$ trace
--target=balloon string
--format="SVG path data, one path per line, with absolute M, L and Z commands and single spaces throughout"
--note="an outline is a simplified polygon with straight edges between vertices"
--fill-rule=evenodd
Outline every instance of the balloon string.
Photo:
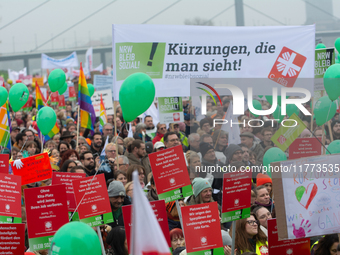
M 74 215 L 78 209 L 78 208 L 82 202 L 86 194 L 86 190 L 82 198 L 78 204 L 76 208 L 70 218 L 69 221 L 71 221 Z M 89 185 L 87 186 L 91 186 L 92 183 L 98 172 L 97 170 L 91 181 Z M 99 165 L 98 170 L 99 170 L 101 166 L 104 162 L 103 160 L 102 163 Z

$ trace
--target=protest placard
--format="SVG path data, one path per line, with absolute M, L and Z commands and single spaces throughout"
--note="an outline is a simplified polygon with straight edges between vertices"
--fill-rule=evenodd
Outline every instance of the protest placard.
M 152 201 L 150 202 L 150 206 L 151 206 L 158 222 L 161 228 L 165 238 L 169 246 L 170 247 L 171 247 L 171 243 L 169 233 L 169 229 L 165 204 L 164 200 L 160 200 L 156 201 Z M 128 247 L 129 255 L 130 253 L 130 246 L 132 222 L 132 205 L 127 205 L 122 207 L 122 211 L 123 215 L 125 229 Z
M 294 142 L 289 146 L 289 159 L 295 159 L 305 157 L 309 157 L 314 156 L 321 155 L 321 149 L 322 145 L 321 145 L 320 141 L 317 140 L 317 138 L 296 138 Z
M 58 91 L 54 92 L 51 92 L 50 97 L 51 95 L 51 103 L 49 103 L 53 106 L 58 106 L 59 104 L 59 95 Z
M 7 154 L 0 154 L 0 173 L 8 174 L 7 173 L 9 172 L 9 155 Z
M 112 94 L 111 90 L 102 90 L 98 91 L 95 91 L 91 98 L 92 104 L 94 108 L 96 114 L 96 118 L 100 116 L 100 110 L 101 94 L 102 96 L 107 115 L 112 115 L 114 114 L 113 107 Z
M 73 85 L 73 84 L 70 86 L 68 86 L 69 95 L 69 99 L 67 100 L 72 101 L 76 101 L 76 94 L 75 89 Z
M 277 219 L 268 219 L 267 223 L 268 229 L 268 252 L 269 254 L 282 255 L 292 255 L 296 254 L 303 255 L 309 255 L 310 253 L 310 239 L 308 238 L 304 238 L 293 240 L 279 240 L 278 235 L 276 220 Z
M 23 255 L 25 252 L 25 224 L 0 224 L 0 254 L 13 255 Z
M 315 49 L 315 57 L 314 76 L 315 80 L 314 81 L 314 90 L 317 91 L 324 91 L 323 76 L 326 71 L 331 65 L 335 63 L 335 53 L 334 48 L 328 48 L 326 49 Z
M 32 80 L 32 84 L 35 84 L 36 81 L 39 86 L 44 86 L 44 78 L 42 77 L 33 77 Z
M 22 223 L 21 216 L 21 177 L 13 175 L 5 174 L 0 174 L 0 223 Z
M 59 95 L 59 106 L 58 104 L 60 110 L 61 109 L 65 109 L 66 107 L 65 103 L 65 99 L 64 95 Z
M 114 93 L 113 84 L 113 76 L 103 75 L 95 75 L 91 76 L 94 77 L 93 82 L 94 87 L 96 91 L 109 90 L 111 90 L 112 96 L 112 100 L 113 98 Z
M 197 78 L 225 78 L 227 73 L 229 78 L 253 78 L 264 78 L 261 82 L 262 86 L 258 86 L 263 92 L 263 86 L 278 87 L 292 87 L 297 77 L 302 78 L 314 78 L 315 26 L 286 27 L 224 27 L 192 26 L 137 25 L 113 24 L 112 28 L 113 38 L 112 44 L 113 60 L 114 96 L 118 97 L 121 85 L 126 78 L 133 73 L 142 72 L 147 74 L 153 79 L 156 89 L 156 97 L 185 96 L 190 96 L 190 79 Z M 304 81 L 298 87 L 303 87 L 312 92 L 314 85 L 313 80 Z M 226 34 L 230 35 L 227 44 L 224 35 Z M 283 63 L 293 63 L 293 68 Z M 282 65 L 286 68 L 275 68 Z M 270 88 L 266 92 L 272 93 Z M 288 77 L 287 72 L 292 70 Z M 202 34 L 206 35 L 203 39 Z
M 11 164 L 14 176 L 15 175 L 21 176 L 21 185 L 25 185 L 31 183 L 42 181 L 48 179 L 52 178 L 52 169 L 48 153 L 43 153 L 18 160 L 12 161 Z
M 67 209 L 66 186 L 62 184 L 56 185 L 34 188 L 28 188 L 24 189 L 25 204 L 26 210 L 27 223 L 29 243 L 30 249 L 31 251 L 47 249 L 50 248 L 50 244 L 54 234 L 60 227 L 69 222 Z
M 272 163 L 273 190 L 275 195 L 275 205 L 279 239 L 292 239 L 322 235 L 340 232 L 340 217 L 339 213 L 340 195 L 340 164 L 338 155 L 326 155 L 322 156 L 308 157 L 292 160 Z
M 110 223 L 114 222 L 112 213 L 105 180 L 104 174 L 100 174 L 94 177 L 92 176 L 85 178 L 81 179 L 72 181 L 76 202 L 78 206 L 78 212 L 80 221 L 85 223 L 92 227 Z
M 53 172 L 52 177 L 52 185 L 61 184 L 65 184 L 66 186 L 66 190 L 67 202 L 68 210 L 73 212 L 76 208 L 77 205 L 75 199 L 73 187 L 72 182 L 74 180 L 78 180 L 86 177 L 86 173 L 73 173 Z
M 251 195 L 251 172 L 236 172 L 234 173 L 225 173 L 223 176 L 223 182 L 222 205 L 222 222 L 228 222 L 236 220 L 250 217 Z
M 188 254 L 207 254 L 201 251 L 212 252 L 208 254 L 222 255 L 224 254 L 220 223 L 217 202 L 213 202 L 209 203 L 199 204 L 196 205 L 181 207 L 183 226 L 186 244 L 186 249 Z
M 305 125 L 299 117 L 294 113 L 291 116 L 288 120 L 293 120 L 291 121 L 287 122 L 286 126 L 281 126 L 272 137 L 271 140 L 275 145 L 283 151 L 286 151 L 287 149 L 292 143 L 302 132 L 306 127 Z
M 179 145 L 174 147 L 157 152 L 149 154 L 149 158 L 152 171 L 156 186 L 159 199 L 164 199 L 166 203 L 172 201 L 189 196 L 193 194 L 192 188 L 186 164 L 183 152 L 181 145 Z
M 158 100 L 159 118 L 161 123 L 169 123 L 180 122 L 184 122 L 183 107 L 182 97 L 159 97 Z

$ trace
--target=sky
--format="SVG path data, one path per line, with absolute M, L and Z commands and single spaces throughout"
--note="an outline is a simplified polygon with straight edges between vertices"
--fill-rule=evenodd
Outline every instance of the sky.
M 0 0 L 0 54 L 9 54 L 34 51 L 37 47 L 76 24 L 78 22 L 87 17 L 84 21 L 37 49 L 39 52 L 77 47 L 86 47 L 90 41 L 100 40 L 110 45 L 112 34 L 112 24 L 141 24 L 148 20 L 147 24 L 162 24 L 183 25 L 186 19 L 192 20 L 197 17 L 206 20 L 212 19 L 213 24 L 219 26 L 236 26 L 234 0 L 123 0 L 114 1 L 110 0 L 67 0 Z M 245 25 L 250 26 L 269 25 L 273 26 L 285 24 L 290 25 L 303 25 L 306 20 L 305 2 L 301 0 L 244 0 L 244 9 Z M 33 9 L 33 11 L 4 28 L 2 27 Z M 169 6 L 171 7 L 149 21 L 149 19 Z M 106 5 L 109 6 L 96 13 L 92 14 Z M 220 13 L 229 7 L 224 13 Z

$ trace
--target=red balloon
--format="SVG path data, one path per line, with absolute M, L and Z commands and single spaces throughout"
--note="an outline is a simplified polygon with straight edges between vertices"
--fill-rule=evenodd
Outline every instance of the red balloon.
M 19 79 L 20 80 L 16 80 L 16 83 L 21 83 L 23 82 Z

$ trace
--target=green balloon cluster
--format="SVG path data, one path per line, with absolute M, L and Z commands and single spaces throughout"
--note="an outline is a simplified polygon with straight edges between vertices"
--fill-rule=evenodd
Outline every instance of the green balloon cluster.
M 336 112 L 337 107 L 335 102 L 333 102 L 326 96 L 322 97 L 316 102 L 316 103 L 314 107 L 314 112 L 316 123 L 319 127 L 320 126 L 322 125 L 333 118 Z
M 49 74 L 48 79 L 48 83 L 51 91 L 54 92 L 58 91 L 61 87 L 63 87 L 66 81 L 66 76 L 63 70 L 59 69 L 55 69 Z
M 42 108 L 41 108 L 38 113 L 37 116 L 37 125 L 43 135 L 47 135 L 52 129 L 55 126 L 57 118 L 55 111 L 50 107 L 46 106 Z
M 93 94 L 94 94 L 95 90 L 95 89 L 93 85 L 89 83 L 88 85 L 87 83 L 89 93 L 90 95 L 91 98 Z
M 326 48 L 325 44 L 321 43 L 320 43 L 316 45 L 315 49 L 322 49 Z
M 262 106 L 260 102 L 258 100 L 254 100 L 252 101 L 253 107 L 257 110 L 262 110 Z M 254 117 L 258 117 L 260 115 L 257 115 L 251 112 L 251 113 Z
M 340 53 L 340 37 L 336 39 L 334 45 L 337 51 Z
M 102 255 L 100 240 L 96 233 L 91 227 L 84 223 L 75 221 L 66 224 L 59 229 L 55 234 L 52 240 L 50 249 L 48 254 L 53 255 L 82 255 L 86 254 L 97 255 Z
M 12 86 L 9 92 L 9 101 L 12 108 L 14 112 L 16 112 L 20 110 L 26 103 L 29 97 L 29 91 L 26 85 L 22 83 L 16 83 L 16 84 Z
M 336 154 L 340 153 L 340 140 L 335 140 L 329 144 L 326 151 L 326 154 Z
M 58 88 L 59 95 L 61 95 L 65 93 L 68 87 L 67 83 L 65 82 L 63 86 L 59 89 Z
M 134 73 L 127 77 L 123 83 L 120 89 L 119 94 L 119 99 L 124 119 L 127 123 L 132 121 L 147 110 L 153 102 L 155 95 L 155 87 L 153 82 L 151 78 L 147 74 L 143 73 Z
M 7 88 L 5 88 L 1 86 L 0 87 L 0 107 L 4 105 L 6 103 L 8 95 L 8 93 L 6 89 Z
M 340 64 L 333 64 L 327 69 L 324 75 L 323 82 L 324 80 L 324 86 L 329 98 L 333 101 L 337 99 L 340 95 Z
M 274 162 L 279 162 L 287 160 L 287 158 L 284 152 L 280 149 L 276 147 L 274 147 L 269 149 L 268 149 L 264 155 L 263 160 L 263 166 L 266 166 L 268 170 L 270 165 L 270 164 Z M 271 173 L 272 172 L 268 171 L 268 174 L 271 178 Z

